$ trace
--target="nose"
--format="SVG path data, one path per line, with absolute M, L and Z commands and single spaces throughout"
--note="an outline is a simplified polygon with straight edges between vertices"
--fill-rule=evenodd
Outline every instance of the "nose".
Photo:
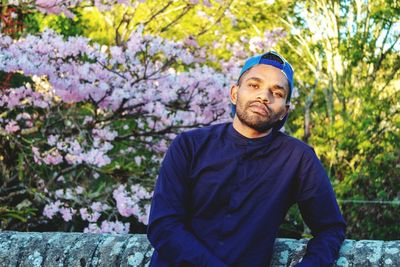
M 270 103 L 271 101 L 271 95 L 269 91 L 270 90 L 265 90 L 267 91 L 260 92 L 257 96 L 257 100 L 258 100 L 265 104 L 266 103 Z

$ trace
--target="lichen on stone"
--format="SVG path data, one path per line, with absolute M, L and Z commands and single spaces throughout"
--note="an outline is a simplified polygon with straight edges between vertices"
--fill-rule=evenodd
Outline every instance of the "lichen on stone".
M 142 263 L 144 259 L 144 255 L 142 253 L 138 252 L 135 253 L 135 254 L 128 257 L 128 262 L 129 266 L 137 266 Z
M 337 263 L 336 261 L 337 266 L 344 267 L 348 267 L 349 265 L 349 264 L 348 260 L 344 257 L 340 257 L 337 261 Z
M 385 262 L 385 264 L 390 265 L 393 263 L 391 259 L 386 259 Z
M 0 266 L 16 266 L 16 265 L 37 267 L 42 266 L 78 266 L 82 265 L 104 267 L 117 265 L 126 266 L 148 266 L 153 250 L 145 235 L 122 235 L 94 234 L 88 235 L 77 233 L 0 233 Z M 345 240 L 340 250 L 338 259 L 334 266 L 341 267 L 359 266 L 366 267 L 381 267 L 400 266 L 400 241 L 354 240 Z M 308 240 L 277 239 L 274 248 L 274 253 L 271 267 L 292 266 L 298 262 L 303 253 Z M 83 257 L 86 261 L 78 261 Z
M 114 243 L 111 253 L 112 256 L 121 254 L 122 253 L 123 253 L 124 242 L 118 242 Z
M 398 254 L 400 250 L 397 248 L 385 248 L 385 253 L 390 254 Z
M 36 267 L 40 267 L 43 261 L 43 257 L 41 255 L 38 251 L 34 251 L 33 255 L 29 255 L 28 259 L 33 265 L 31 266 Z
M 151 257 L 154 251 L 152 248 L 148 251 L 147 252 L 145 256 L 147 257 Z
M 279 262 L 283 264 L 286 264 L 288 260 L 289 255 L 289 251 L 287 250 L 283 250 L 285 251 L 281 251 L 280 254 Z
M 350 242 L 352 241 L 346 241 L 348 240 L 344 241 L 342 246 L 340 250 L 340 253 L 345 254 L 343 253 L 347 253 L 352 250 L 354 245 L 354 241 Z
M 373 242 L 370 242 L 368 245 L 368 247 L 372 250 L 370 254 L 367 257 L 368 260 L 372 263 L 376 263 L 381 259 L 382 255 L 382 249 L 383 241 L 377 241 Z
M 288 245 L 289 249 L 293 250 L 297 252 L 299 252 L 303 250 L 304 249 L 304 245 L 302 244 L 300 244 L 296 242 L 291 241 L 293 242 L 288 243 Z

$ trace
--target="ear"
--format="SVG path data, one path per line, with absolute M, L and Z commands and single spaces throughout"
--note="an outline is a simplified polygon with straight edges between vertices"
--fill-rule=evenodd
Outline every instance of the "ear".
M 285 111 L 284 113 L 280 118 L 281 121 L 289 112 L 290 108 L 290 103 L 287 103 L 285 106 Z
M 231 86 L 230 93 L 230 100 L 233 105 L 236 105 L 237 101 L 237 97 L 239 86 L 235 84 Z

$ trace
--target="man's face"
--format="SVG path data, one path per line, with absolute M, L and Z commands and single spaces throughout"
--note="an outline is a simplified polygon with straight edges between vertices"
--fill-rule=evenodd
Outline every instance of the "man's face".
M 288 82 L 284 74 L 278 69 L 272 66 L 259 64 L 253 67 L 242 77 L 240 85 L 234 85 L 231 89 L 231 102 L 236 105 L 236 115 L 240 122 L 246 126 L 251 128 L 261 133 L 267 132 L 270 129 L 280 120 L 285 116 L 288 110 L 289 106 L 286 102 L 288 96 L 289 90 Z

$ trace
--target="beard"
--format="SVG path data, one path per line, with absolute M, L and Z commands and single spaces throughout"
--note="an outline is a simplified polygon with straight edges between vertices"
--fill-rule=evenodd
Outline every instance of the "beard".
M 285 107 L 275 112 L 266 105 L 267 112 L 268 111 L 266 115 L 256 114 L 249 110 L 250 106 L 254 103 L 259 101 L 255 101 L 250 101 L 242 105 L 239 100 L 236 106 L 236 114 L 239 120 L 245 125 L 261 133 L 265 133 L 280 123 L 280 119 L 285 112 Z

